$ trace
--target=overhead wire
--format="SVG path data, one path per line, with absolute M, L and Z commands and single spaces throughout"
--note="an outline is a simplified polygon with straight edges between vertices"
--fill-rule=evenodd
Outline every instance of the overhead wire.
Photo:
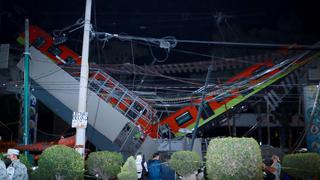
M 169 89 L 167 90 L 174 89 L 196 89 L 201 87 L 199 86 L 178 86 L 175 84 L 176 86 L 171 86 L 168 84 L 164 85 L 163 83 L 158 83 L 160 84 L 153 83 L 152 86 L 145 85 L 141 87 L 143 88 L 152 89 L 152 88 L 161 89 Z M 68 81 L 44 81 L 46 82 L 41 82 L 41 84 L 46 85 L 53 85 L 57 86 L 60 85 L 64 87 L 66 86 L 64 85 L 78 85 L 77 83 L 73 83 L 73 84 Z M 21 86 L 22 82 L 23 81 L 10 81 L 8 82 L 1 82 L 5 85 L 2 86 L 6 86 L 7 83 L 16 84 L 16 86 Z M 302 87 L 306 85 L 305 83 L 297 83 L 295 84 L 289 84 L 292 86 L 297 86 Z M 280 87 L 283 85 L 270 85 L 270 87 Z M 124 82 L 123 82 L 124 84 L 129 85 L 131 85 Z M 150 80 L 150 84 L 152 82 L 154 82 Z M 224 87 L 228 87 L 230 86 L 226 86 Z M 161 80 L 158 81 L 161 82 Z M 240 83 L 243 84 L 243 82 Z M 71 86 L 67 87 L 70 88 L 70 87 Z M 167 81 L 162 81 L 165 82 Z M 240 86 L 235 86 L 238 87 Z M 13 84 L 12 86 L 14 86 Z
M 167 77 L 168 78 L 168 76 L 159 75 L 162 77 Z M 168 79 L 174 80 L 175 80 L 177 79 L 171 78 Z M 154 39 L 151 40 L 156 41 Z M 56 72 L 51 72 L 54 73 Z M 42 78 L 44 77 L 39 77 Z
M 95 32 L 95 34 L 102 35 L 101 39 L 98 35 L 98 39 L 103 41 L 107 41 L 110 39 L 115 37 L 121 40 L 127 40 L 136 41 L 141 44 L 147 45 L 149 49 L 153 46 L 163 48 L 167 50 L 168 52 L 171 50 L 195 55 L 199 55 L 212 58 L 214 56 L 210 55 L 207 55 L 200 53 L 189 52 L 184 50 L 177 50 L 179 51 L 172 49 L 176 47 L 177 43 L 185 43 L 208 44 L 224 46 L 249 47 L 248 46 L 254 47 L 273 48 L 285 48 L 289 47 L 292 49 L 315 49 L 320 47 L 320 46 L 302 45 L 297 46 L 288 44 L 279 44 L 257 43 L 253 43 L 231 42 L 226 42 L 224 39 L 222 42 L 216 41 L 208 41 L 186 40 L 178 40 L 172 37 L 168 39 L 164 38 L 160 39 L 152 38 L 147 38 L 143 37 L 133 36 L 114 34 L 99 32 Z M 221 29 L 219 24 L 217 24 L 218 26 L 219 31 L 222 36 L 223 40 L 225 35 L 221 34 Z M 153 58 L 158 59 L 154 57 L 153 51 L 150 51 Z M 224 57 L 220 59 L 227 60 L 229 59 L 224 58 Z
M 158 76 L 159 77 L 163 77 L 168 79 L 177 81 L 186 83 L 195 85 L 198 83 L 193 83 L 189 81 L 180 80 L 176 78 L 165 75 L 159 74 L 161 73 L 154 72 L 147 70 L 149 71 L 144 71 L 148 73 L 148 75 Z M 34 80 L 38 80 L 44 78 L 45 78 L 58 72 L 64 69 L 61 69 L 63 68 L 58 67 L 54 69 L 49 72 L 44 73 L 40 74 L 35 77 L 34 78 L 33 76 Z M 140 67 L 139 66 L 140 70 L 144 70 L 144 69 Z M 43 62 L 47 62 L 45 61 L 43 60 Z M 47 63 L 49 63 L 48 61 Z
M 170 50 L 173 52 L 177 52 L 190 55 L 198 56 L 203 57 L 210 58 L 210 60 L 214 59 L 215 61 L 219 60 L 230 61 L 240 62 L 250 64 L 258 64 L 258 62 L 254 62 L 246 60 L 225 58 L 223 57 L 217 56 L 210 54 L 206 54 L 192 51 L 188 50 L 183 50 L 178 48 L 174 48 Z M 136 43 L 144 45 L 148 45 L 145 42 L 135 41 Z M 150 46 L 154 46 L 156 45 L 152 45 Z
M 147 73 L 148 71 L 149 73 L 158 75 L 160 77 L 166 78 L 171 80 L 175 80 L 176 81 L 185 83 L 195 85 L 199 85 L 199 84 L 194 82 L 186 81 L 180 79 L 174 78 L 170 76 L 164 75 L 160 73 L 151 71 L 152 70 L 145 69 Z
M 295 44 L 287 44 L 267 43 L 261 43 L 241 42 L 235 42 L 215 41 L 209 41 L 189 40 L 181 40 L 177 39 L 177 42 L 180 43 L 202 44 L 210 45 L 225 46 L 229 46 L 241 48 L 244 47 L 264 48 L 267 48 L 278 49 L 285 48 L 297 50 L 318 50 L 320 47 L 319 45 L 315 45 Z
M 130 42 L 131 52 L 132 64 L 135 64 L 135 59 L 133 46 L 133 42 L 131 40 Z M 133 66 L 133 73 L 132 86 L 132 90 L 134 90 L 135 84 L 136 75 L 135 72 L 135 66 Z
M 228 20 L 226 17 L 224 21 L 228 28 L 229 28 L 235 39 L 235 40 L 239 40 L 238 36 L 237 35 L 234 31 L 230 24 L 229 25 Z
M 52 31 L 53 36 L 56 37 L 62 37 L 60 36 L 64 34 L 62 33 L 71 33 L 83 27 L 84 23 L 84 21 L 81 17 L 80 19 L 76 20 L 77 21 L 73 24 L 65 27 L 61 29 L 56 29 Z
M 215 56 L 211 54 L 206 54 L 192 51 L 188 50 L 183 50 L 175 47 L 175 48 L 170 49 L 170 51 L 186 54 L 197 56 L 209 58 L 212 60 L 213 57 L 215 61 L 219 60 L 230 61 L 240 62 L 248 64 L 257 64 L 260 62 L 254 62 L 247 60 L 243 60 L 236 58 L 226 58 L 218 56 Z M 134 42 L 138 44 L 144 45 L 148 47 L 150 46 L 155 47 L 160 47 L 158 46 L 159 45 L 149 44 L 145 42 L 141 41 L 131 40 Z M 107 42 L 106 40 L 105 42 Z M 201 40 L 200 42 L 202 42 Z M 204 42 L 203 44 L 205 44 Z
M 73 132 L 69 133 L 65 133 L 59 134 L 49 133 L 39 129 L 36 130 L 42 134 L 47 135 L 45 136 L 50 136 L 58 138 L 61 138 L 61 136 L 70 136 L 76 134 Z

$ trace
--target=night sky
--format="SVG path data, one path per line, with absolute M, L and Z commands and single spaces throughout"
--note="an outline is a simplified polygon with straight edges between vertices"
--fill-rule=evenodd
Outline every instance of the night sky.
M 219 40 L 223 39 L 212 35 L 216 33 L 220 34 L 216 24 L 219 24 L 222 29 L 226 41 L 238 41 L 249 42 L 254 40 L 266 42 L 289 43 L 313 43 L 319 40 L 319 36 L 320 29 L 317 21 L 320 16 L 318 12 L 318 6 L 310 1 L 307 2 L 295 0 L 291 1 L 290 0 L 278 1 L 274 0 L 268 1 L 244 0 L 204 0 L 200 1 L 184 0 L 177 0 L 173 1 L 163 0 L 146 0 L 136 1 L 114 0 L 93 0 L 92 17 L 92 23 L 96 30 L 114 33 L 126 33 L 131 35 L 151 37 L 175 36 L 178 39 L 213 40 Z M 84 16 L 85 1 L 63 1 L 59 0 L 55 1 L 31 0 L 15 0 L 11 1 L 1 1 L 0 7 L 1 13 L 1 43 L 10 42 L 14 41 L 14 37 L 19 31 L 23 30 L 23 22 L 26 17 L 30 18 L 30 23 L 40 26 L 49 32 L 55 29 L 60 29 L 72 24 L 78 19 Z M 265 31 L 265 37 L 258 37 L 254 38 L 251 36 L 261 36 L 261 34 L 255 34 L 254 31 Z M 225 17 L 221 22 L 216 18 L 220 12 Z

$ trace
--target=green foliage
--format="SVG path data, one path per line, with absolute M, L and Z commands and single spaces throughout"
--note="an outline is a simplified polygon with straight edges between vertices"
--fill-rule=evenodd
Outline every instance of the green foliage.
M 282 165 L 285 172 L 292 176 L 305 178 L 306 177 L 312 177 L 316 176 L 320 179 L 320 155 L 316 153 L 299 153 L 297 154 L 291 154 L 284 156 Z
M 169 161 L 169 166 L 174 170 L 180 175 L 183 176 L 187 176 L 193 173 L 200 168 L 202 163 L 200 157 L 196 152 L 190 151 L 179 151 L 173 153 L 170 160 Z
M 112 177 L 116 177 L 119 172 L 120 172 L 123 161 L 121 154 L 114 152 L 102 151 L 98 151 L 100 152 L 91 152 L 86 162 L 87 168 L 90 174 L 94 175 L 98 175 L 99 178 L 106 179 Z
M 121 169 L 121 171 L 118 175 L 118 179 L 121 180 L 135 180 L 139 177 L 137 177 L 137 172 L 135 160 L 132 156 L 130 156 L 125 163 Z
M 34 170 L 30 171 L 29 175 L 29 179 L 32 180 L 42 180 L 43 179 L 40 173 L 39 169 Z
M 38 175 L 44 179 L 55 179 L 55 176 L 59 176 L 59 175 L 67 179 L 73 180 L 77 179 L 81 179 L 83 178 L 84 168 L 84 161 L 80 154 L 73 149 L 66 146 L 60 145 L 56 145 L 49 148 L 44 151 L 43 152 L 38 162 L 39 167 L 37 170 Z
M 29 161 L 27 156 L 23 155 L 25 154 L 20 154 L 19 158 L 21 163 L 23 163 L 26 167 L 28 171 L 31 169 L 32 165 Z
M 251 180 L 262 179 L 262 168 L 261 170 L 262 161 L 261 152 L 258 143 L 252 138 L 217 138 L 212 140 L 211 140 L 207 150 L 207 154 L 206 156 L 207 160 L 206 164 L 208 176 L 209 179 L 220 180 L 253 179 Z

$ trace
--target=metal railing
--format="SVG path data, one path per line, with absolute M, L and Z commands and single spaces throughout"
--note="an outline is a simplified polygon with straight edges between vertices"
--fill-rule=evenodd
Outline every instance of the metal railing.
M 146 102 L 109 75 L 98 68 L 91 68 L 89 71 L 89 77 L 88 88 L 96 94 L 102 99 L 106 102 L 110 104 L 121 113 L 125 116 L 133 123 L 137 126 L 145 133 L 149 126 L 157 121 L 156 116 L 156 111 Z M 80 70 L 79 67 L 64 67 L 62 68 L 79 81 Z M 138 124 L 143 121 L 144 125 Z M 139 123 L 137 121 L 140 119 Z

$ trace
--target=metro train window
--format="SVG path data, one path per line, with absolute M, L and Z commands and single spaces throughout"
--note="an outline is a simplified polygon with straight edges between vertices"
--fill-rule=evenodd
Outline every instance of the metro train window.
M 60 55 L 62 52 L 63 51 L 56 46 L 52 46 L 48 49 L 48 53 L 49 52 L 55 56 L 60 56 Z
M 214 112 L 209 105 L 207 101 L 206 103 L 203 104 L 203 109 L 201 115 L 201 116 L 203 119 L 204 120 L 205 120 L 212 116 L 213 114 L 214 116 Z
M 231 96 L 232 95 L 228 92 L 225 93 L 221 95 L 219 95 L 216 97 L 216 101 L 218 102 L 221 102 L 227 98 Z
M 71 65 L 71 64 L 75 64 L 75 60 L 70 56 L 69 55 L 66 59 L 66 64 Z
M 191 120 L 193 118 L 189 112 L 188 111 L 184 113 L 176 118 L 175 119 L 179 126 L 180 126 Z
M 243 87 L 245 88 L 240 88 L 239 90 L 242 96 L 245 96 L 249 94 L 254 91 L 254 89 L 250 89 L 247 87 Z
M 33 44 L 33 47 L 34 45 L 37 49 L 38 48 L 44 44 L 45 44 L 45 39 L 43 37 L 40 37 L 36 38 L 36 39 Z

